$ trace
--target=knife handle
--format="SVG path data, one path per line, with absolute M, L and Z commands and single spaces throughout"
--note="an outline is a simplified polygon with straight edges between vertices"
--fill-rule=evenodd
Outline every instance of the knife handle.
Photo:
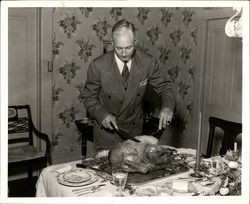
M 76 167 L 81 168 L 86 168 L 87 166 L 83 164 L 79 163 L 78 164 L 77 162 Z

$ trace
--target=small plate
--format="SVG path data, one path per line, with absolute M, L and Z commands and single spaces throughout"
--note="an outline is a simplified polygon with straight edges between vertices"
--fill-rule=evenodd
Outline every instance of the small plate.
M 166 187 L 170 190 L 175 193 L 182 194 L 186 194 L 184 195 L 189 194 L 191 194 L 196 193 L 196 189 L 192 184 L 192 183 L 185 181 L 182 182 L 187 182 L 188 186 L 187 190 L 183 190 L 177 189 L 173 187 L 173 182 L 175 181 L 170 181 L 165 183 L 164 182 L 164 187 Z M 182 184 L 185 185 L 187 184 Z
M 147 185 L 149 186 L 141 186 L 136 188 L 135 191 L 135 195 L 140 196 L 158 196 L 157 187 L 152 185 Z
M 89 173 L 85 172 L 68 172 L 70 173 L 65 173 L 63 176 L 64 181 L 71 183 L 80 183 L 85 182 L 91 179 L 91 175 Z
M 150 196 L 148 197 L 153 196 L 170 196 L 174 193 L 167 188 L 165 188 L 161 186 L 148 185 L 146 186 L 140 186 L 135 188 L 135 195 L 138 196 Z
M 71 187 L 77 187 L 84 186 L 92 184 L 98 180 L 98 176 L 93 172 L 95 171 L 84 169 L 77 169 L 73 170 L 67 171 L 58 175 L 57 179 L 59 184 Z M 82 180 L 79 182 L 73 182 L 78 180 L 76 178 L 80 178 Z M 90 180 L 89 178 L 88 180 L 86 175 L 90 176 Z M 66 178 L 66 180 L 64 179 Z M 66 177 L 65 176 L 66 174 Z M 75 176 L 72 176 L 73 175 Z

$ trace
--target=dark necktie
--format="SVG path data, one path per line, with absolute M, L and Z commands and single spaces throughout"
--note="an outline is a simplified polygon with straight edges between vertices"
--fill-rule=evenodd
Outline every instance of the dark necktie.
M 127 62 L 124 62 L 124 66 L 122 72 L 122 77 L 125 84 L 127 84 L 127 82 L 129 75 L 129 70 L 127 64 Z

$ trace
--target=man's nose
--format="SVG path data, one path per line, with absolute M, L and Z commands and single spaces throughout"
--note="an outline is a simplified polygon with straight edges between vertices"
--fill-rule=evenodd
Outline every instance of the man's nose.
M 126 49 L 123 49 L 122 52 L 122 56 L 126 56 L 127 52 L 126 54 Z

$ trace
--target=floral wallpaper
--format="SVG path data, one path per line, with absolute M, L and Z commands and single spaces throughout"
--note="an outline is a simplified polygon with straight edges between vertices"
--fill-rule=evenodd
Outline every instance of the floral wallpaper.
M 197 29 L 194 20 L 194 15 L 198 8 L 109 8 L 81 8 L 55 8 L 53 11 L 53 64 L 54 68 L 53 73 L 52 103 L 53 111 L 53 125 L 52 143 L 54 153 L 79 151 L 81 140 L 80 135 L 73 121 L 84 117 L 86 113 L 82 101 L 82 92 L 86 78 L 86 74 L 90 61 L 102 53 L 104 40 L 110 40 L 110 34 L 112 26 L 119 19 L 125 18 L 133 22 L 135 25 L 139 41 L 136 48 L 152 54 L 156 57 L 162 70 L 167 78 L 171 80 L 177 92 L 177 105 L 173 127 L 174 131 L 168 132 L 166 137 L 171 137 L 183 141 L 177 145 L 188 146 L 192 146 L 193 142 L 191 132 L 193 101 L 193 85 L 195 78 L 195 60 L 197 40 Z

